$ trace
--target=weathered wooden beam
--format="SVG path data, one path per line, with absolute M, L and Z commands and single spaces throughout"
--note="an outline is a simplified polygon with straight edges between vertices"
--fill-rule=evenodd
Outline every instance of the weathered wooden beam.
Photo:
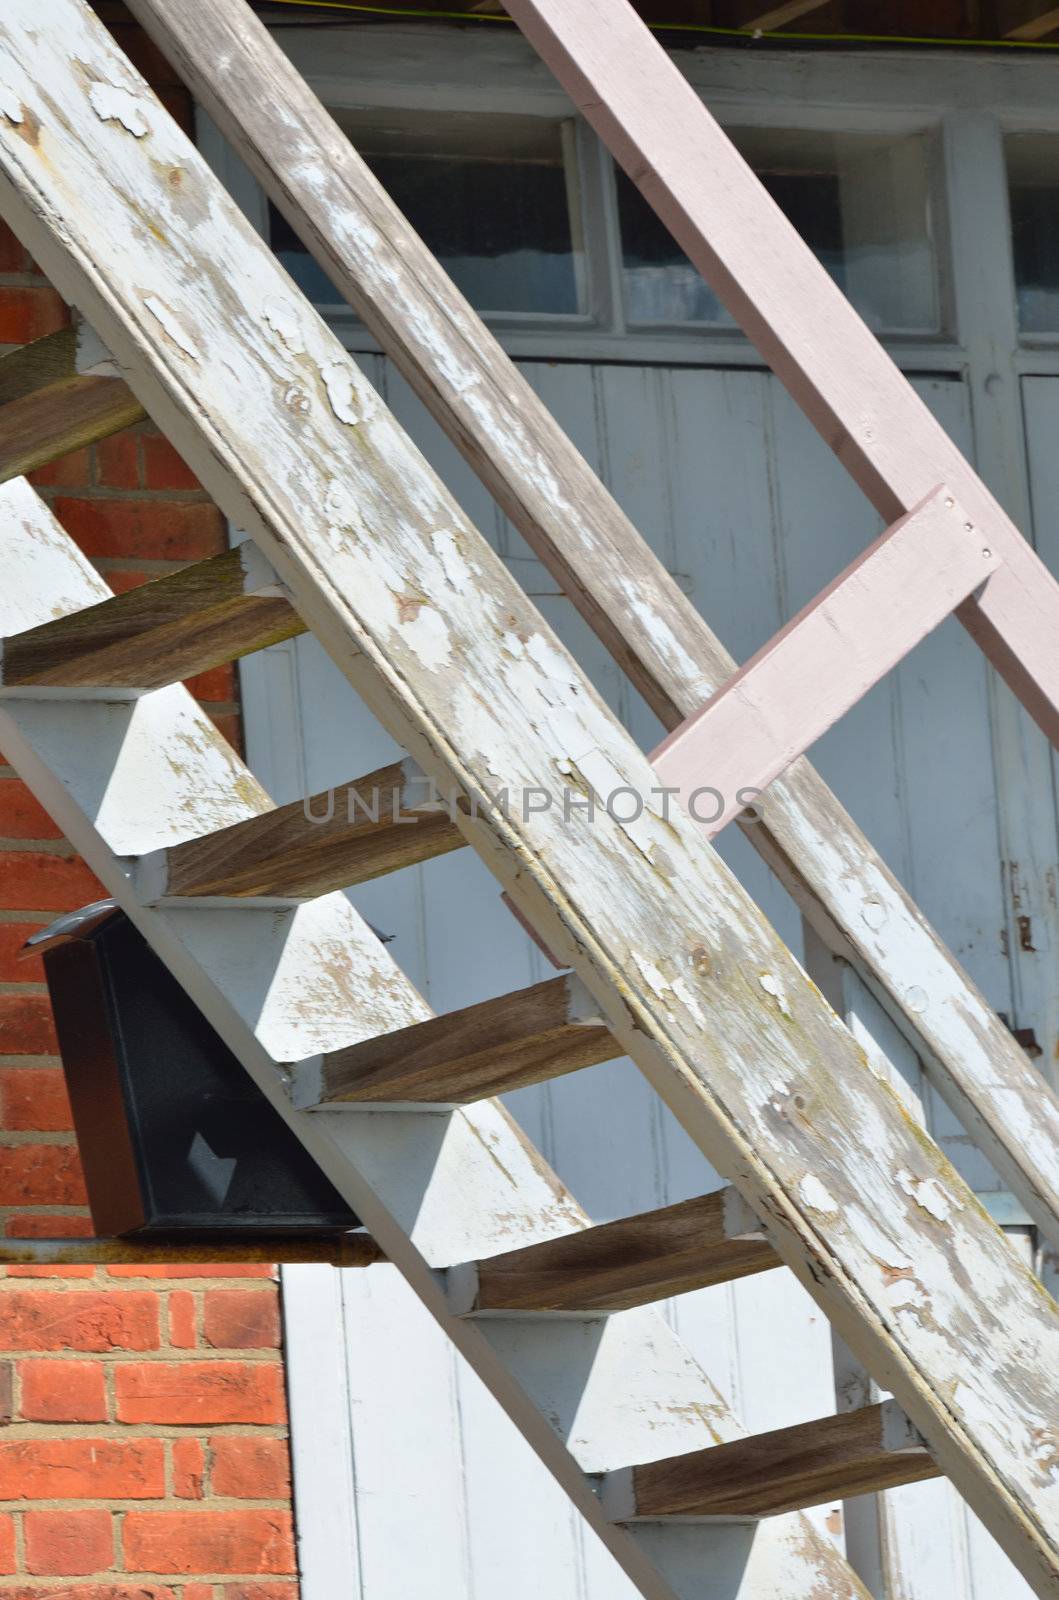
M 683 1457 L 657 1461 L 607 1476 L 602 1494 L 607 1513 L 620 1522 L 634 1518 L 693 1517 L 729 1520 L 755 1519 L 941 1476 L 921 1436 L 894 1401 L 886 1402 L 709 1448 Z
M 108 373 L 105 354 L 88 328 L 66 328 L 19 348 L 0 359 L 0 481 L 29 472 L 73 450 L 93 444 L 143 419 L 146 414 L 123 380 Z
M 303 240 L 669 730 L 695 715 L 738 667 L 484 325 L 402 217 L 336 124 L 267 32 L 239 0 L 215 0 L 208 8 L 173 5 L 170 0 L 131 0 L 135 11 Z M 770 789 L 759 821 L 744 825 L 747 836 L 832 950 L 849 961 L 918 1050 L 939 1091 L 1049 1238 L 1059 1247 L 1059 1102 L 860 830 L 809 763 L 800 759 Z M 911 505 L 944 475 L 921 462 L 909 491 Z
M 370 1039 L 289 1069 L 292 1099 L 301 1108 L 333 1107 L 340 1104 L 405 1103 L 466 1104 L 591 1066 L 621 1055 L 622 1049 L 602 1020 L 599 1008 L 579 979 L 568 974 Z
M 1059 1498 L 1036 1458 L 1059 1410 L 1059 1316 L 935 1145 L 915 1127 L 735 879 L 679 807 L 664 816 L 649 763 L 405 435 L 332 332 L 316 316 L 213 174 L 81 0 L 51 0 L 48 29 L 35 26 L 35 0 L 9 0 L 1 15 L 0 209 L 62 294 L 82 306 L 143 402 L 217 502 L 261 547 L 314 633 L 390 732 L 446 793 L 454 786 L 473 801 L 505 788 L 536 802 L 500 815 L 487 806 L 458 824 L 551 947 L 579 972 L 613 1033 L 715 1165 L 732 1176 L 782 1255 L 868 1368 L 882 1374 L 953 1480 L 1029 1580 L 1054 1589 L 1059 1581 Z M 645 797 L 634 823 L 597 806 L 594 819 L 563 804 L 572 791 L 610 795 L 615 785 Z M 893 1269 L 908 1265 L 930 1311 L 895 1315 Z M 180 910 L 185 921 L 217 940 L 231 912 Z M 355 1209 L 391 1257 L 391 1242 L 366 1204 Z M 272 988 L 264 993 L 279 1031 L 293 1022 Z M 596 28 L 595 45 L 609 54 L 610 30 Z
M 467 843 L 451 819 L 445 802 L 432 800 L 433 786 L 412 759 L 404 758 L 342 785 L 196 839 L 185 841 L 138 863 L 137 882 L 144 899 L 213 898 L 309 899 L 338 888 L 344 888 L 463 847 Z
M 0 1266 L 27 1265 L 156 1265 L 203 1266 L 251 1263 L 325 1263 L 340 1267 L 367 1267 L 386 1259 L 374 1240 L 366 1233 L 352 1232 L 333 1238 L 236 1238 L 190 1241 L 110 1237 L 0 1238 Z
M 1045 38 L 1059 28 L 1059 7 L 1053 7 L 1044 11 L 1036 17 L 1009 31 L 1004 35 L 1007 39 L 1020 42 L 1034 42 Z
M 492 1311 L 523 1312 L 616 1312 L 775 1268 L 782 1263 L 736 1190 L 731 1188 L 515 1250 L 450 1271 L 450 1305 L 461 1314 Z
M 102 689 L 134 696 L 183 679 L 305 631 L 305 626 L 279 587 L 273 571 L 249 541 L 214 558 L 188 566 L 107 600 L 0 641 L 0 692 L 78 690 L 89 696 Z
M 1047 569 L 821 264 L 626 0 L 583 0 L 575 8 L 560 0 L 510 0 L 509 12 L 722 301 L 888 523 L 912 509 L 940 480 L 948 484 L 1004 563 L 983 590 L 961 606 L 960 619 L 1050 739 L 1059 746 L 1059 581 Z
M 740 24 L 743 30 L 755 33 L 765 33 L 784 28 L 788 24 L 825 7 L 831 0 L 786 0 L 786 3 L 777 5 L 751 16 Z
M 608 1319 L 600 1344 L 619 1340 L 625 1369 L 637 1372 L 637 1403 L 616 1428 L 603 1422 L 611 1396 L 594 1394 L 598 1370 L 562 1374 L 564 1406 L 581 1387 L 577 1429 L 567 1430 L 540 1369 L 517 1348 L 500 1363 L 478 1320 L 452 1316 L 436 1270 L 588 1226 L 588 1218 L 503 1108 L 488 1100 L 457 1112 L 373 1109 L 323 1117 L 292 1109 L 275 1063 L 426 1018 L 429 1008 L 343 894 L 285 911 L 142 906 L 130 886 L 127 856 L 270 809 L 270 802 L 239 758 L 180 684 L 121 704 L 0 701 L 0 746 L 242 1062 L 262 1092 L 360 1216 L 371 1217 L 370 1231 L 524 1434 L 630 1579 L 652 1600 L 670 1593 L 659 1573 L 666 1539 L 642 1546 L 636 1530 L 608 1523 L 586 1476 L 659 1452 L 672 1454 L 740 1436 L 742 1430 L 724 1399 L 659 1314 L 646 1307 L 634 1319 Z M 0 632 L 13 632 L 105 598 L 106 586 L 24 480 L 0 486 L 5 582 L 0 588 Z M 836 1600 L 869 1600 L 866 1593 L 830 1540 L 799 1513 L 756 1529 L 730 1600 L 803 1600 L 812 1585 Z M 679 1533 L 680 1555 L 702 1570 L 712 1560 L 712 1532 Z
M 998 558 L 984 543 L 984 537 L 946 488 L 940 486 L 920 505 L 892 526 L 740 669 L 695 717 L 688 719 L 651 753 L 651 762 L 660 781 L 678 791 L 684 803 L 703 785 L 711 796 L 706 830 L 712 838 L 746 806 L 746 791 L 762 792 L 999 566 Z

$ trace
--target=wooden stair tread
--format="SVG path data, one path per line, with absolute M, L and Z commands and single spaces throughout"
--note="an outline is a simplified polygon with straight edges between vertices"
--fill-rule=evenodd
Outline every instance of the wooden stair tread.
M 93 444 L 143 419 L 146 413 L 124 381 L 104 373 L 79 370 L 87 328 L 67 327 L 19 348 L 0 360 L 0 482 L 32 471 L 76 449 Z
M 276 587 L 274 576 L 253 545 L 245 544 L 220 555 L 186 567 L 80 611 L 70 613 L 3 640 L 0 661 L 0 687 L 7 689 L 55 688 L 147 691 L 173 683 L 305 631 L 304 623 Z
M 940 1476 L 940 1471 L 924 1442 L 894 1400 L 722 1444 L 683 1456 L 643 1464 L 608 1476 L 603 1498 L 615 1519 L 676 1517 L 715 1518 L 722 1520 L 756 1519 Z
M 466 842 L 444 809 L 430 809 L 428 781 L 416 763 L 405 757 L 339 787 L 169 848 L 153 870 L 158 897 L 312 898 L 338 888 L 348 887 L 461 847 Z
M 565 975 L 373 1038 L 291 1068 L 291 1092 L 295 1104 L 302 1107 L 395 1102 L 454 1104 L 469 1103 L 604 1062 L 624 1052 L 602 1021 L 594 1001 L 578 977 Z
M 736 1190 L 728 1188 L 478 1261 L 473 1268 L 473 1302 L 469 1311 L 535 1311 L 606 1312 L 619 1311 L 777 1267 L 782 1264 Z

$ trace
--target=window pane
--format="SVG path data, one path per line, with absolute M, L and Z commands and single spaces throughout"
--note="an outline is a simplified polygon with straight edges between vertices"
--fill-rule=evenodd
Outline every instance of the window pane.
M 924 141 L 918 137 L 896 140 L 874 135 L 835 135 L 811 131 L 730 129 L 730 136 L 793 224 L 872 327 L 889 330 L 928 331 L 938 326 L 934 255 L 930 235 L 929 185 Z M 630 181 L 619 171 L 618 192 L 627 312 L 632 321 L 701 321 L 729 327 L 733 322 Z
M 338 120 L 394 201 L 469 300 L 478 310 L 559 314 L 581 311 L 579 250 L 561 125 L 540 118 L 404 112 L 339 112 Z M 310 298 L 323 303 L 342 300 L 278 213 L 270 210 L 270 239 L 282 262 Z
M 1046 134 L 1009 135 L 1006 146 L 1019 324 L 1026 333 L 1059 332 L 1059 137 Z

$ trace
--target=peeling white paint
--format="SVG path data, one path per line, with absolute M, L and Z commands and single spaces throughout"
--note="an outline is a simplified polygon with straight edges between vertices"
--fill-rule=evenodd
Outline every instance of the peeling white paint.
M 333 478 L 328 483 L 324 498 L 324 508 L 328 522 L 338 529 L 360 529 L 361 523 L 358 501 L 348 481 L 343 478 Z
M 136 138 L 142 138 L 150 132 L 150 123 L 146 114 L 148 105 L 145 99 L 125 88 L 103 81 L 91 83 L 89 90 L 89 99 L 96 114 L 102 121 L 117 121 Z
M 825 1215 L 835 1215 L 840 1213 L 840 1206 L 821 1181 L 813 1174 L 807 1174 L 799 1183 L 799 1192 L 804 1203 L 812 1209 Z
M 436 530 L 431 536 L 431 542 L 438 556 L 446 578 L 451 587 L 458 592 L 465 592 L 469 584 L 473 583 L 474 571 L 465 558 L 453 530 Z
M 896 1173 L 897 1184 L 923 1209 L 940 1221 L 947 1221 L 954 1209 L 961 1209 L 960 1203 L 951 1196 L 933 1179 L 917 1179 L 904 1169 Z
M 145 307 L 159 323 L 169 337 L 187 356 L 196 361 L 200 359 L 200 353 L 193 341 L 181 325 L 177 317 L 163 301 L 154 295 L 146 295 L 143 301 Z
M 284 403 L 288 408 L 301 415 L 308 415 L 312 409 L 312 401 L 307 392 L 300 385 L 290 385 L 284 392 Z
M 278 337 L 285 348 L 292 353 L 299 354 L 303 352 L 305 347 L 299 318 L 296 308 L 290 300 L 283 300 L 274 297 L 265 302 L 262 309 L 262 315 L 266 323 Z
M 332 410 L 339 420 L 348 425 L 356 425 L 365 421 L 368 413 L 361 400 L 353 371 L 348 361 L 334 360 L 321 367 L 320 372 Z
M 777 979 L 771 973 L 760 974 L 759 981 L 761 988 L 775 999 L 780 1010 L 786 1017 L 792 1017 L 792 1012 L 784 991 Z
M 910 1272 L 909 1276 L 898 1278 L 885 1289 L 885 1296 L 895 1310 L 915 1310 L 927 1305 L 927 1296 L 922 1286 Z
M 0 114 L 12 123 L 18 125 L 24 123 L 24 113 L 21 101 L 17 93 L 0 79 Z

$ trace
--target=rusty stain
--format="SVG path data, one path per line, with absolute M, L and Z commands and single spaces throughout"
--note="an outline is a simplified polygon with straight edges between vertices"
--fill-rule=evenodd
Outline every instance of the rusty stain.
M 1039 1427 L 1032 1430 L 1031 1436 L 1033 1443 L 1032 1454 L 1042 1482 L 1049 1483 L 1059 1477 L 1059 1430 L 1053 1427 Z
M 690 962 L 694 970 L 701 976 L 708 976 L 713 968 L 709 952 L 704 945 L 698 944 L 690 952 Z
M 894 1266 L 876 1257 L 887 1289 L 901 1280 L 916 1281 L 914 1270 L 909 1264 Z
M 1012 904 L 1016 912 L 1021 904 L 1021 896 L 1018 873 L 1018 863 L 1014 861 L 1008 863 L 1008 871 Z
M 398 612 L 398 618 L 401 623 L 413 622 L 417 619 L 420 610 L 428 603 L 421 597 L 407 593 L 395 596 Z
M 1033 953 L 1037 953 L 1033 941 L 1031 917 L 1023 914 L 1016 917 L 1019 933 L 1019 946 L 1022 951 Z
M 22 119 L 17 123 L 12 125 L 12 131 L 15 133 L 34 149 L 38 148 L 40 141 L 41 125 L 39 119 L 23 104 L 22 109 Z
M 1032 1058 L 1037 1059 L 1043 1055 L 1043 1050 L 1036 1038 L 1035 1032 L 1032 1027 L 1021 1027 L 1011 1029 L 1014 1038 L 1021 1048 Z

